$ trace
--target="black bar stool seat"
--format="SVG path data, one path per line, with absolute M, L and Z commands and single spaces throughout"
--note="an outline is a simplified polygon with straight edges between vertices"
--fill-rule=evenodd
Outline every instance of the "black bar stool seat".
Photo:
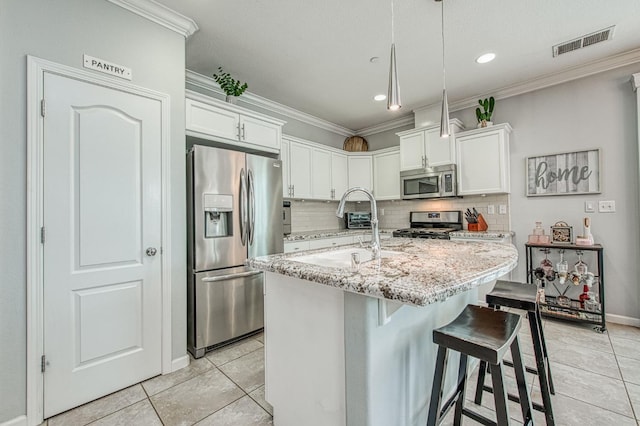
M 537 296 L 537 287 L 533 284 L 502 280 L 498 280 L 491 292 L 486 295 L 486 301 L 489 307 L 497 309 L 504 307 L 514 308 L 527 311 L 527 315 L 531 333 L 536 363 L 536 368 L 526 367 L 526 371 L 537 375 L 539 379 L 543 405 L 533 402 L 533 408 L 544 413 L 548 426 L 555 425 L 550 395 L 555 393 L 552 380 L 547 350 L 542 327 L 541 316 Z M 481 361 L 474 403 L 481 404 L 483 390 L 492 392 L 492 387 L 484 385 L 487 363 Z M 509 394 L 508 398 L 513 401 L 519 401 L 517 396 Z M 504 364 L 508 366 L 514 365 L 506 360 Z
M 455 403 L 455 417 L 454 424 L 460 424 L 463 414 L 484 425 L 508 425 L 509 419 L 502 363 L 505 354 L 510 350 L 512 355 L 518 387 L 520 404 L 525 425 L 533 424 L 531 405 L 526 387 L 525 374 L 519 347 L 518 334 L 521 322 L 520 315 L 469 304 L 454 321 L 433 331 L 433 342 L 439 345 L 427 426 L 436 426 Z M 479 359 L 489 365 L 493 386 L 497 423 L 464 407 L 464 397 L 467 375 L 467 360 L 469 356 Z M 449 348 L 460 353 L 457 388 L 455 394 L 441 406 L 445 371 Z

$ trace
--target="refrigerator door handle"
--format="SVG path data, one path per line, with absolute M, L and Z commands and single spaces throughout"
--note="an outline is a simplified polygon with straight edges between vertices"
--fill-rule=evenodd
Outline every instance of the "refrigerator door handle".
M 262 273 L 262 271 L 249 271 L 245 272 L 240 273 L 223 275 L 211 277 L 206 277 L 201 279 L 202 282 L 212 282 L 223 281 L 236 278 L 252 276 Z
M 239 220 L 241 235 L 241 241 L 243 246 L 245 246 L 247 242 L 247 231 L 248 233 L 247 224 L 247 188 L 246 177 L 244 167 L 240 173 L 240 220 Z
M 248 171 L 248 195 L 249 193 L 248 202 L 249 202 L 248 209 L 248 214 L 249 218 L 248 225 L 248 235 L 249 245 L 253 244 L 254 239 L 255 227 L 255 205 L 254 176 L 253 172 L 250 168 Z

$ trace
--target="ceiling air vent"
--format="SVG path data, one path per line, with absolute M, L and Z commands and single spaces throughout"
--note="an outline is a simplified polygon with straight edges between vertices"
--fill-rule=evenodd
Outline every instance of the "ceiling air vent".
M 605 41 L 610 40 L 613 36 L 615 26 L 612 26 L 605 29 L 585 35 L 579 38 L 553 46 L 553 57 L 554 57 L 595 44 Z

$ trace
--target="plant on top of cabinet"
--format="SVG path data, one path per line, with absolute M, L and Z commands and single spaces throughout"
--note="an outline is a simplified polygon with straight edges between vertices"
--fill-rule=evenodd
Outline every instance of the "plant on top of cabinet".
M 223 67 L 218 67 L 219 74 L 213 74 L 213 78 L 220 86 L 227 96 L 227 100 L 228 102 L 232 99 L 231 96 L 237 97 L 243 94 L 248 87 L 247 83 L 242 83 L 238 80 L 233 79 L 229 73 L 223 71 Z
M 494 97 L 490 97 L 483 100 L 478 100 L 479 105 L 483 108 L 484 112 L 478 107 L 476 110 L 476 115 L 478 122 L 478 127 L 486 127 L 492 125 L 491 118 L 494 109 L 495 101 Z

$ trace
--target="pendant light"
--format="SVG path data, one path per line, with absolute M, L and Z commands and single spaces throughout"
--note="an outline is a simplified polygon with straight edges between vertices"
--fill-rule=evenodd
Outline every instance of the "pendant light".
M 440 135 L 442 138 L 449 137 L 450 133 L 449 122 L 449 117 L 448 102 L 446 88 L 445 58 L 445 42 L 444 19 L 444 2 L 441 0 L 434 0 L 437 2 L 441 2 L 441 14 L 442 46 L 442 64 L 443 82 L 443 86 L 442 107 L 441 112 Z
M 387 109 L 393 111 L 397 110 L 401 108 L 400 89 L 397 76 L 396 59 L 394 37 L 394 0 L 391 0 L 391 40 L 392 42 L 391 47 L 390 62 L 389 79 L 387 103 Z

